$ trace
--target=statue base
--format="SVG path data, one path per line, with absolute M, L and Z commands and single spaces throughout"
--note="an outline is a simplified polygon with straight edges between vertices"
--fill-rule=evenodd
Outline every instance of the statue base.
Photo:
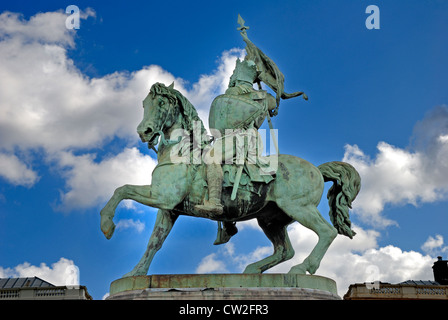
M 334 280 L 320 276 L 292 274 L 175 274 L 169 275 L 134 276 L 118 279 L 112 282 L 110 288 L 110 295 L 106 300 L 237 300 L 341 300 L 337 293 L 337 288 Z

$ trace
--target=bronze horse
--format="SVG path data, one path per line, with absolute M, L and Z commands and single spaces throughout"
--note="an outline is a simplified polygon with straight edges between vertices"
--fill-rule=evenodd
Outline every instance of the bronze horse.
M 312 230 L 318 235 L 319 240 L 309 255 L 302 263 L 292 267 L 290 273 L 315 274 L 326 251 L 338 233 L 352 238 L 354 234 L 349 217 L 349 210 L 360 189 L 360 176 L 352 166 L 343 162 L 328 162 L 317 167 L 303 159 L 290 155 L 278 154 L 278 167 L 275 179 L 259 187 L 262 191 L 256 196 L 246 198 L 245 210 L 241 210 L 241 196 L 231 201 L 229 188 L 223 190 L 222 197 L 225 212 L 218 216 L 200 214 L 194 210 L 194 204 L 201 204 L 206 194 L 204 164 L 174 163 L 170 158 L 170 154 L 176 143 L 167 143 L 164 137 L 170 137 L 175 130 L 193 131 L 193 123 L 201 120 L 194 107 L 179 91 L 156 82 L 152 87 L 148 95 L 143 101 L 144 117 L 137 129 L 142 141 L 152 148 L 160 136 L 162 141 L 159 145 L 158 156 L 158 164 L 152 173 L 152 184 L 143 186 L 125 185 L 116 189 L 112 197 L 101 211 L 101 229 L 108 240 L 114 233 L 115 226 L 112 220 L 117 206 L 124 199 L 130 199 L 145 205 L 159 209 L 154 227 L 145 253 L 134 269 L 124 276 L 146 275 L 155 253 L 160 249 L 179 215 L 202 217 L 218 221 L 238 222 L 256 218 L 259 225 L 274 246 L 273 254 L 246 267 L 243 273 L 261 273 L 274 266 L 293 257 L 294 252 L 287 233 L 287 226 L 295 221 Z M 328 192 L 330 215 L 333 226 L 323 218 L 317 208 L 322 196 L 325 181 L 332 181 L 333 185 Z M 201 130 L 205 131 L 201 121 Z

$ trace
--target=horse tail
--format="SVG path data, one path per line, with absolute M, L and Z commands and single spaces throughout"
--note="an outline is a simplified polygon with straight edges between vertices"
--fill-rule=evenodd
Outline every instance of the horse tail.
M 354 167 L 347 163 L 334 161 L 322 164 L 318 168 L 323 176 L 325 182 L 332 181 L 333 185 L 328 192 L 327 197 L 330 209 L 329 213 L 331 221 L 338 232 L 338 233 L 352 238 L 356 233 L 351 228 L 351 222 L 349 218 L 349 207 L 351 210 L 351 204 L 358 194 L 361 187 L 361 179 L 358 173 Z

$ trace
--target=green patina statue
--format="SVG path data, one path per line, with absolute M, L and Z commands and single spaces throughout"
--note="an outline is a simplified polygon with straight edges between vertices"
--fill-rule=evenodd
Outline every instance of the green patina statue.
M 117 189 L 112 197 L 101 211 L 101 229 L 109 240 L 116 228 L 112 220 L 117 206 L 125 198 L 159 209 L 154 228 L 145 253 L 134 269 L 124 276 L 146 275 L 154 255 L 161 247 L 179 215 L 201 217 L 218 221 L 218 236 L 214 244 L 226 243 L 237 231 L 236 222 L 256 218 L 261 228 L 274 245 L 274 254 L 245 267 L 244 273 L 261 273 L 274 266 L 293 257 L 294 253 L 285 227 L 295 221 L 314 231 L 320 239 L 310 254 L 302 263 L 291 268 L 290 273 L 315 274 L 326 251 L 338 233 L 352 238 L 356 233 L 350 227 L 349 210 L 360 189 L 360 176 L 352 166 L 343 162 L 329 162 L 316 167 L 305 160 L 294 156 L 279 154 L 270 118 L 278 114 L 280 100 L 301 96 L 307 101 L 307 96 L 302 92 L 284 93 L 284 77 L 274 62 L 248 39 L 244 21 L 239 15 L 240 32 L 246 44 L 247 55 L 242 62 L 238 59 L 227 90 L 213 101 L 209 113 L 210 138 L 193 105 L 172 84 L 168 87 L 160 83 L 154 84 L 143 102 L 144 116 L 137 129 L 140 139 L 154 149 L 158 143 L 157 157 L 158 163 L 152 174 L 152 184 L 145 186 L 125 185 Z M 259 128 L 267 117 L 270 126 L 273 142 L 277 150 L 276 154 L 261 157 L 262 146 Z M 328 191 L 331 225 L 322 217 L 317 209 L 326 181 L 332 181 L 333 185 Z M 275 92 L 276 98 L 261 88 L 263 82 Z

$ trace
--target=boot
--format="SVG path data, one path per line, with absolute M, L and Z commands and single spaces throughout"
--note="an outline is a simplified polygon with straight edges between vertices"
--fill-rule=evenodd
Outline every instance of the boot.
M 218 232 L 217 237 L 214 243 L 214 245 L 218 245 L 226 243 L 230 240 L 230 238 L 238 232 L 238 230 L 235 222 L 223 222 L 221 226 L 221 221 L 218 221 Z
M 221 202 L 222 185 L 223 175 L 222 169 L 220 164 L 208 164 L 207 167 L 207 180 L 208 186 L 209 200 L 204 200 L 204 205 L 196 205 L 195 208 L 198 211 L 202 213 L 210 213 L 214 215 L 222 215 L 223 211 L 223 206 Z

